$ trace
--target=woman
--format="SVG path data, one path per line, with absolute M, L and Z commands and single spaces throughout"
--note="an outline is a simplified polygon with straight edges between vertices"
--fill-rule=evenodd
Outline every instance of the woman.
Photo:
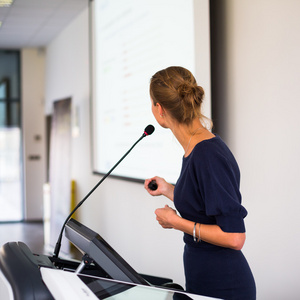
M 198 86 L 194 77 L 189 70 L 180 67 L 170 67 L 156 73 L 151 79 L 150 86 L 150 93 L 152 104 L 152 112 L 157 121 L 162 127 L 170 129 L 183 148 L 184 152 L 181 173 L 175 187 L 158 176 L 145 180 L 145 188 L 153 196 L 163 195 L 172 200 L 180 216 L 168 205 L 156 210 L 157 221 L 164 228 L 172 228 L 183 232 L 185 245 L 184 254 L 184 264 L 187 292 L 225 299 L 234 299 L 251 300 L 256 299 L 256 291 L 254 279 L 248 264 L 241 251 L 245 241 L 245 233 L 244 218 L 247 214 L 246 210 L 241 204 L 241 197 L 239 189 L 240 177 L 239 169 L 234 157 L 221 138 L 211 133 L 205 126 L 205 118 L 201 113 L 201 107 L 204 95 L 202 87 Z M 148 185 L 153 179 L 157 182 L 157 190 L 151 190 Z

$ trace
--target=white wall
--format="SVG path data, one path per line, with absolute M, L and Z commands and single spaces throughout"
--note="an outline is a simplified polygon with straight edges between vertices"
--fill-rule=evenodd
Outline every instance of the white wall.
M 142 184 L 108 178 L 103 184 L 80 209 L 79 213 L 80 219 L 83 223 L 101 234 L 122 257 L 138 272 L 169 277 L 184 285 L 182 263 L 182 249 L 183 245 L 181 233 L 162 230 L 156 223 L 154 212 L 157 207 L 165 205 L 165 200 L 155 199 L 147 195 Z M 89 87 L 89 76 L 88 21 L 88 11 L 85 11 L 60 34 L 47 48 L 46 63 L 46 114 L 52 113 L 52 101 L 71 96 L 73 104 L 79 110 L 79 119 L 80 135 L 72 140 L 72 167 L 71 174 L 77 183 L 78 193 L 77 200 L 81 200 L 102 177 L 93 175 L 91 169 L 90 140 Z M 141 133 L 137 132 L 136 138 L 139 138 Z M 134 151 L 138 151 L 137 147 Z
M 227 106 L 220 121 L 226 130 L 225 138 L 239 162 L 242 174 L 241 186 L 244 203 L 249 212 L 246 222 L 247 230 L 247 239 L 244 252 L 252 268 L 257 283 L 258 299 L 297 299 L 300 293 L 299 278 L 299 255 L 300 251 L 299 234 L 300 223 L 297 213 L 300 206 L 298 199 L 298 187 L 300 163 L 297 159 L 300 149 L 298 112 L 300 111 L 298 82 L 300 77 L 300 43 L 299 39 L 300 25 L 300 2 L 296 0 L 227 0 L 224 4 L 225 23 L 223 28 L 226 38 L 224 45 L 219 49 L 223 56 L 222 68 L 227 68 L 219 90 Z M 80 210 L 80 220 L 98 232 L 139 272 L 171 277 L 178 283 L 183 284 L 182 249 L 181 233 L 170 230 L 163 230 L 156 224 L 154 210 L 167 202 L 160 198 L 154 199 L 147 195 L 141 184 L 108 178 Z M 71 96 L 79 111 L 80 136 L 73 139 L 72 156 L 72 175 L 78 185 L 78 199 L 82 199 L 100 178 L 91 174 L 90 158 L 88 40 L 88 14 L 86 10 L 56 38 L 47 49 L 46 70 L 46 96 L 47 114 L 51 111 L 51 101 Z
M 226 103 L 226 113 L 220 124 L 226 128 L 226 139 L 234 152 L 241 168 L 243 201 L 249 212 L 246 222 L 247 230 L 247 240 L 244 250 L 255 276 L 258 290 L 258 299 L 299 299 L 300 289 L 300 221 L 298 215 L 300 207 L 299 196 L 300 164 L 299 156 L 300 150 L 300 117 L 300 91 L 299 87 L 300 69 L 300 41 L 299 37 L 300 27 L 300 1 L 294 0 L 242 0 L 226 0 L 225 4 L 223 31 L 227 39 L 220 48 L 223 54 L 220 69 L 224 86 L 219 90 L 220 102 Z
M 22 120 L 23 142 L 24 188 L 25 202 L 24 200 L 25 220 L 41 220 L 43 217 L 43 185 L 46 180 L 46 161 L 45 138 L 46 140 L 45 129 L 44 102 L 44 93 L 45 87 L 44 83 L 45 77 L 45 54 L 43 49 L 27 48 L 21 51 L 22 104 Z M 31 156 L 39 156 L 41 159 L 30 159 Z

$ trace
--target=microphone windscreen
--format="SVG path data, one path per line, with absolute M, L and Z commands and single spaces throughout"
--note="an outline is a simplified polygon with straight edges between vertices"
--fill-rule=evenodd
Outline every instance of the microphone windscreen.
M 151 135 L 154 131 L 155 130 L 154 126 L 150 124 L 151 125 L 149 125 L 145 128 L 144 133 L 146 135 Z

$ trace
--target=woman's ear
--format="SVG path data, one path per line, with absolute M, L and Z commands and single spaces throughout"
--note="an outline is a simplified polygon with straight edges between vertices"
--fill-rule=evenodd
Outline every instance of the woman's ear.
M 156 103 L 156 106 L 158 110 L 158 112 L 161 118 L 162 117 L 165 115 L 165 112 L 162 106 L 158 103 Z

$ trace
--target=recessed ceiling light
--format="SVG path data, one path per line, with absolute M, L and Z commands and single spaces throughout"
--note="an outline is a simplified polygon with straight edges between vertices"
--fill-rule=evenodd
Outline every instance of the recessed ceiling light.
M 13 2 L 13 0 L 0 0 L 0 7 L 9 7 Z

